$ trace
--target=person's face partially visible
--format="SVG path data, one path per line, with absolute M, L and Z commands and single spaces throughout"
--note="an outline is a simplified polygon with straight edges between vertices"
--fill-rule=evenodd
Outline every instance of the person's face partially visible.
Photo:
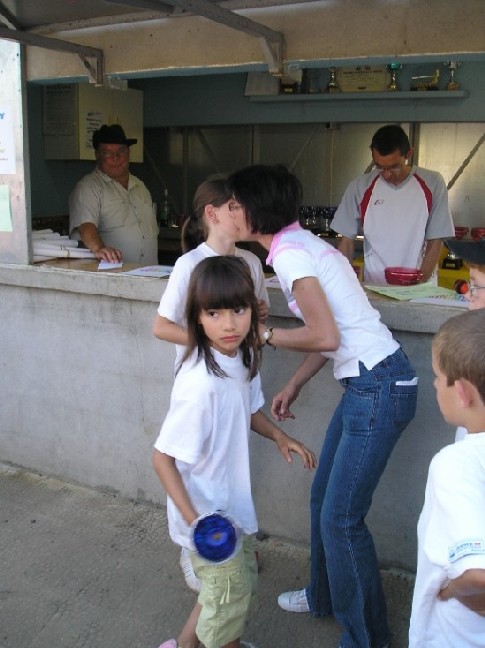
M 238 235 L 238 241 L 249 241 L 254 240 L 254 237 L 247 222 L 245 209 L 241 204 L 234 200 L 232 200 L 229 205 L 231 212 L 235 219 L 239 234 Z
M 125 145 L 115 144 L 109 144 L 101 143 L 96 151 L 96 159 L 99 169 L 111 178 L 117 180 L 127 176 L 129 173 L 129 147 Z
M 376 149 L 372 149 L 372 156 L 375 167 L 379 172 L 380 176 L 387 182 L 391 184 L 398 185 L 406 178 L 409 172 L 409 168 L 407 165 L 407 160 L 406 156 L 402 155 L 401 151 L 397 149 L 393 152 L 387 155 L 380 155 Z
M 456 419 L 457 405 L 457 399 L 455 385 L 448 385 L 447 378 L 439 366 L 438 360 L 434 348 L 432 354 L 432 368 L 435 376 L 433 384 L 436 392 L 437 401 L 441 412 L 445 420 L 452 425 L 459 425 L 459 423 Z
M 477 268 L 471 267 L 470 272 L 469 291 L 464 295 L 469 302 L 469 309 L 473 310 L 485 308 L 485 272 Z

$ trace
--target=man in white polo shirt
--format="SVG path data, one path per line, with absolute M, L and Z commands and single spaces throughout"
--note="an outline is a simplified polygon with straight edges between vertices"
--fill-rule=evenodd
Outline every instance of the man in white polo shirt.
M 385 285 L 384 268 L 391 266 L 420 268 L 423 273 L 422 281 L 426 282 L 432 277 L 438 261 L 443 239 L 454 236 L 454 229 L 445 182 L 439 173 L 408 164 L 412 154 L 408 137 L 403 129 L 396 125 L 387 125 L 378 129 L 374 135 L 370 146 L 375 167 L 370 173 L 361 175 L 349 184 L 332 222 L 332 229 L 343 236 L 338 248 L 351 262 L 354 255 L 354 240 L 358 233 L 364 232 L 364 282 L 375 285 Z
M 98 259 L 110 262 L 124 261 L 144 265 L 158 264 L 158 230 L 151 196 L 143 182 L 129 172 L 129 147 L 138 141 L 134 139 L 127 139 L 121 125 L 115 124 L 110 126 L 104 125 L 98 130 L 94 132 L 92 140 L 97 164 L 96 169 L 79 181 L 69 197 L 70 233 L 81 240 L 93 253 Z

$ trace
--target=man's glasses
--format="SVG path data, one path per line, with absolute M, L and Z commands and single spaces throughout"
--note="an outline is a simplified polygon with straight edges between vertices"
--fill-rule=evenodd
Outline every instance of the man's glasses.
M 238 210 L 243 209 L 243 206 L 239 204 L 235 203 L 229 203 L 228 207 L 229 211 L 233 212 Z
M 378 171 L 380 173 L 388 172 L 396 175 L 402 172 L 402 164 L 397 164 L 395 165 L 385 167 L 377 165 L 375 165 L 375 167 Z
M 471 284 L 470 282 L 466 282 L 468 289 L 466 295 L 471 297 L 472 298 L 476 296 L 479 290 L 485 289 L 485 286 L 478 286 L 480 285 Z
M 123 158 L 127 157 L 128 153 L 128 149 L 126 148 L 127 149 L 123 149 L 116 151 L 100 151 L 99 154 L 100 157 L 106 160 L 117 159 L 119 158 Z

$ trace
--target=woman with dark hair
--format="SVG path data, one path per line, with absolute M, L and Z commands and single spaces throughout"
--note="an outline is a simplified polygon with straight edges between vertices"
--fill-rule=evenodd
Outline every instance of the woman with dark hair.
M 260 324 L 262 341 L 274 347 L 308 352 L 300 366 L 272 401 L 272 414 L 278 421 L 295 418 L 290 408 L 302 388 L 331 358 L 335 377 L 343 387 L 344 393 L 328 426 L 311 492 L 311 581 L 305 589 L 281 594 L 278 601 L 283 609 L 296 612 L 310 612 L 315 616 L 334 615 L 343 627 L 340 648 L 385 648 L 389 643 L 389 633 L 386 606 L 373 539 L 365 523 L 373 494 L 392 451 L 403 430 L 416 414 L 417 377 L 404 352 L 380 319 L 379 313 L 371 306 L 348 260 L 332 246 L 300 226 L 297 218 L 303 190 L 298 179 L 284 167 L 258 165 L 239 170 L 228 179 L 239 208 L 238 213 L 241 238 L 261 244 L 268 252 L 266 263 L 274 268 L 291 311 L 303 322 L 299 328 L 266 328 Z

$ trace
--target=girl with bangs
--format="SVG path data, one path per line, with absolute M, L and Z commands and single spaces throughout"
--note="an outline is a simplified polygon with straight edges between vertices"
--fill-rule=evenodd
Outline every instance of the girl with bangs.
M 154 448 L 153 465 L 167 494 L 167 511 L 170 537 L 187 551 L 200 585 L 198 599 L 177 639 L 166 640 L 159 648 L 198 648 L 201 642 L 206 648 L 238 648 L 248 644 L 240 641 L 251 601 L 256 591 L 257 567 L 252 538 L 258 528 L 251 491 L 248 438 L 251 429 L 274 442 L 287 462 L 292 463 L 292 452 L 300 455 L 305 468 L 315 468 L 316 456 L 300 442 L 288 436 L 261 411 L 264 402 L 258 370 L 260 360 L 258 304 L 249 268 L 243 260 L 234 256 L 215 256 L 204 259 L 193 270 L 189 284 L 185 313 L 188 335 L 188 344 L 174 382 L 169 410 Z M 223 512 L 236 522 L 243 538 L 240 550 L 225 562 L 211 563 L 197 554 L 193 543 L 192 530 L 199 518 L 217 512 Z

